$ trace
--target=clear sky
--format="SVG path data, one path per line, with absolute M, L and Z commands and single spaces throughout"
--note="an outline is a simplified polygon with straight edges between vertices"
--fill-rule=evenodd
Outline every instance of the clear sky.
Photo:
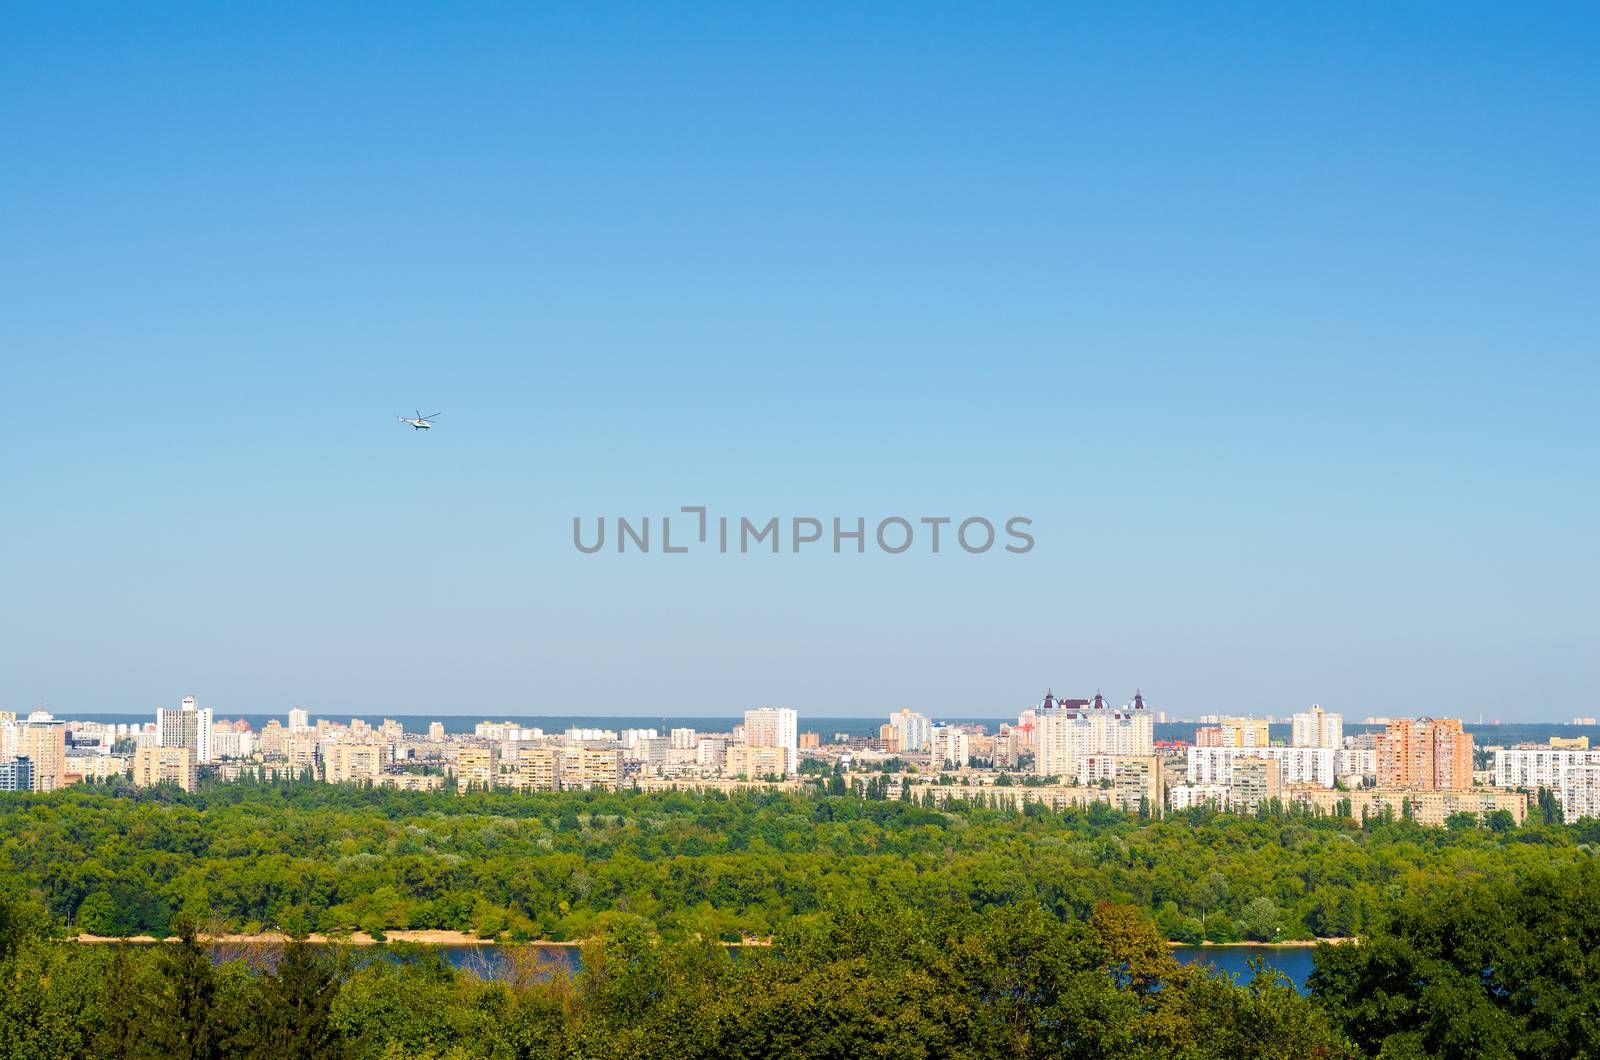
M 1332 709 L 1559 720 L 1600 710 L 1596 476 L 1600 385 L 1600 12 L 1592 5 L 1430 4 L 526 4 L 7 4 L 0 14 L 0 708 L 143 711 L 191 692 L 220 711 L 713 714 L 784 702 L 806 714 L 1007 713 L 1055 692 L 1145 698 L 1167 711 Z M 570 543 L 572 516 L 662 514 L 691 503 L 736 516 L 1029 515 L 1038 546 L 1029 555 L 579 555 Z M 429 434 L 394 421 L 417 409 L 445 413 Z

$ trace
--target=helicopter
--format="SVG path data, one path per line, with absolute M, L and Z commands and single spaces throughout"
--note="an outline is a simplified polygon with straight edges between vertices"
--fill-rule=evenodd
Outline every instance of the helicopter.
M 414 418 L 407 418 L 403 416 L 396 417 L 400 422 L 408 424 L 415 430 L 426 430 L 432 427 L 432 420 L 438 417 L 441 413 L 434 413 L 424 417 L 419 410 Z

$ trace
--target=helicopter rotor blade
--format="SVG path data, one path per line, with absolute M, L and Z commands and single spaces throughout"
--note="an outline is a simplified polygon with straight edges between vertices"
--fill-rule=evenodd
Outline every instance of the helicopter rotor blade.
M 427 416 L 419 416 L 419 419 L 427 420 L 431 420 L 440 416 L 442 413 L 434 413 Z

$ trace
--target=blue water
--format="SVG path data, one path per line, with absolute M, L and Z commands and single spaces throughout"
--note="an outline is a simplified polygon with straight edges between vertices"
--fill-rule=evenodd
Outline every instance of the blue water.
M 1235 946 L 1211 947 L 1184 946 L 1173 948 L 1174 957 L 1186 963 L 1198 963 L 1210 967 L 1216 974 L 1234 974 L 1241 983 L 1248 982 L 1252 974 L 1247 962 L 1256 957 L 1265 959 L 1267 966 L 1285 975 L 1302 994 L 1306 992 L 1305 983 L 1312 970 L 1312 947 Z M 440 947 L 451 964 L 491 977 L 501 977 L 500 954 L 494 945 L 455 945 Z M 573 947 L 549 947 L 540 949 L 540 959 L 553 968 L 577 969 L 580 959 L 579 951 Z
M 1184 946 L 1173 948 L 1174 957 L 1186 963 L 1198 963 L 1209 966 L 1218 974 L 1233 974 L 1241 983 L 1248 982 L 1252 974 L 1248 964 L 1251 959 L 1259 957 L 1266 961 L 1267 966 L 1285 975 L 1302 994 L 1306 992 L 1305 983 L 1313 968 L 1313 949 L 1308 947 L 1236 946 L 1220 946 L 1208 947 Z
M 1257 957 L 1263 958 L 1269 967 L 1285 975 L 1300 993 L 1306 993 L 1306 981 L 1313 968 L 1312 947 L 1279 947 L 1246 945 L 1219 947 L 1179 946 L 1171 951 L 1180 962 L 1202 964 L 1218 975 L 1233 975 L 1241 984 L 1249 982 L 1252 973 L 1248 962 Z M 437 948 L 451 965 L 489 979 L 510 979 L 516 974 L 500 947 L 492 943 L 474 945 L 444 945 Z M 571 946 L 540 946 L 537 953 L 537 962 L 544 968 L 532 970 L 537 979 L 556 971 L 576 972 L 581 964 L 581 950 Z M 396 954 L 386 947 L 358 947 L 354 952 L 358 959 L 393 960 Z M 231 959 L 241 955 L 238 947 L 217 947 L 213 952 L 217 959 Z M 274 959 L 274 948 L 264 947 L 256 957 L 270 967 Z

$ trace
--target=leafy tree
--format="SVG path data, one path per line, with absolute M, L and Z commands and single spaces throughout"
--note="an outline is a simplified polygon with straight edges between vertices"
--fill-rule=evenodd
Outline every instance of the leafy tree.
M 274 969 L 261 980 L 259 1004 L 250 1027 L 242 1036 L 247 1047 L 262 1060 L 293 1057 L 297 1060 L 334 1060 L 345 1055 L 343 1036 L 332 1020 L 332 1005 L 340 984 L 330 961 L 316 952 L 303 938 L 294 938 L 286 945 Z
M 1502 809 L 1498 809 L 1487 814 L 1485 818 L 1485 824 L 1492 831 L 1498 834 L 1506 833 L 1515 827 L 1515 819 L 1510 811 Z
M 1533 874 L 1519 883 L 1460 884 L 1440 900 L 1406 896 L 1389 908 L 1358 945 L 1319 946 L 1308 986 L 1345 1032 L 1368 1052 L 1390 1056 L 1483 1057 L 1575 1057 L 1600 1055 L 1600 898 L 1600 865 L 1590 861 Z
M 1277 937 L 1281 929 L 1279 908 L 1272 900 L 1264 896 L 1251 899 L 1240 912 L 1237 922 L 1238 929 L 1245 938 L 1258 941 L 1272 941 Z
M 1222 907 L 1230 897 L 1231 889 L 1226 878 L 1218 871 L 1211 871 L 1201 878 L 1193 888 L 1191 901 L 1198 906 L 1201 912 L 1202 931 L 1206 926 L 1206 918 L 1209 913 Z
M 147 1016 L 152 1051 L 175 1060 L 216 1060 L 221 1057 L 225 1032 L 216 1019 L 217 991 L 215 969 L 210 955 L 198 940 L 194 921 L 181 916 L 175 924 L 178 941 L 163 948 L 159 990 L 154 995 Z
M 99 936 L 114 936 L 122 933 L 122 925 L 114 900 L 105 890 L 90 893 L 79 905 L 77 913 L 77 925 L 82 931 Z
M 129 998 L 139 996 L 149 986 L 141 980 L 142 967 L 127 944 L 119 943 L 114 948 L 109 964 L 103 974 L 100 987 L 101 1019 L 93 1034 L 94 1055 L 105 1060 L 127 1060 L 141 1055 L 145 1037 L 145 1023 L 136 1007 L 128 1003 Z

